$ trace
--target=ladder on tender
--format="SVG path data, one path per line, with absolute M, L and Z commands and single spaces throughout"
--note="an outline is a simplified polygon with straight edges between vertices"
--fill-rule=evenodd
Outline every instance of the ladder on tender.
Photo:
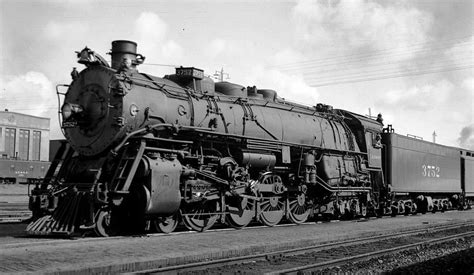
M 142 139 L 137 147 L 135 144 L 130 144 L 125 148 L 123 150 L 120 156 L 120 159 L 116 167 L 115 172 L 111 180 L 111 186 L 110 190 L 117 194 L 127 194 L 136 172 L 139 164 L 144 153 L 146 148 L 146 141 Z

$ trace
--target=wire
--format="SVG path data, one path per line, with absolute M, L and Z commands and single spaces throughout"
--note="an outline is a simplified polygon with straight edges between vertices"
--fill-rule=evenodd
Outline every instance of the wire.
M 181 66 L 179 65 L 166 64 L 152 63 L 144 63 L 140 65 L 144 65 L 155 66 L 170 67 L 177 68 Z
M 369 77 L 357 79 L 346 80 L 327 82 L 314 83 L 310 83 L 309 86 L 314 87 L 318 87 L 334 85 L 352 83 L 362 82 L 369 81 L 386 79 L 403 77 L 407 76 L 411 76 L 427 74 L 449 71 L 451 71 L 462 70 L 472 68 L 474 67 L 473 65 L 469 65 L 469 66 L 458 67 L 448 68 L 437 70 L 429 70 L 417 72 L 401 73 L 397 75 L 397 74 L 382 76 Z
M 281 69 L 286 72 L 297 71 L 299 72 L 304 71 L 306 72 L 311 71 L 319 71 L 316 69 L 322 69 L 322 68 L 326 69 L 331 67 L 335 67 L 334 70 L 340 71 L 341 69 L 337 66 L 344 66 L 346 70 L 349 66 L 361 65 L 357 62 L 368 60 L 367 66 L 383 65 L 392 64 L 399 64 L 406 58 L 411 57 L 408 55 L 403 56 L 399 55 L 388 55 L 381 58 L 376 59 L 373 55 L 368 59 L 364 59 L 360 58 L 360 59 L 336 63 L 320 65 L 302 66 L 298 68 L 286 69 Z M 442 60 L 439 53 L 436 52 L 428 53 L 421 57 L 417 57 L 418 62 L 426 60 L 432 62 L 433 58 Z M 469 53 L 469 51 L 462 50 L 459 54 Z M 385 60 L 395 59 L 398 56 L 398 60 L 388 62 Z M 463 59 L 468 59 L 469 57 L 464 58 L 460 57 Z
M 319 74 L 313 73 L 307 73 L 302 75 L 305 76 L 305 79 L 319 80 L 330 79 L 344 79 L 356 77 L 369 76 L 374 75 L 412 71 L 416 72 L 429 69 L 442 69 L 447 67 L 471 65 L 474 63 L 471 61 L 466 61 L 457 63 L 447 61 L 449 62 L 440 62 L 430 66 L 428 66 L 432 64 L 426 63 L 414 64 L 416 65 L 412 67 L 406 66 L 398 66 L 384 67 L 383 65 L 378 67 L 368 67 L 368 69 L 364 70 L 357 68 L 351 68 L 348 70 L 358 70 L 353 72 L 343 73 L 339 73 L 346 69 L 341 69 L 337 71 L 337 74 L 334 74 L 335 70 L 324 72 Z
M 343 55 L 324 58 L 315 59 L 306 61 L 289 63 L 281 65 L 271 66 L 271 68 L 283 68 L 287 67 L 308 65 L 308 64 L 312 65 L 320 63 L 329 62 L 327 61 L 334 62 L 339 59 L 343 62 L 347 61 L 347 59 L 370 57 L 382 55 L 386 55 L 388 53 L 393 53 L 393 50 L 381 50 L 370 53 L 359 54 L 351 55 Z M 410 50 L 406 53 L 413 53 L 413 49 L 420 48 L 418 47 L 413 47 L 413 45 L 424 45 L 416 52 L 423 51 L 431 51 L 434 49 L 439 49 L 452 48 L 450 47 L 440 47 L 430 48 L 425 45 L 437 45 L 450 44 L 448 45 L 454 47 L 459 44 L 468 43 L 472 43 L 471 41 L 467 41 L 463 42 L 453 45 L 447 41 L 460 40 L 473 37 L 472 35 L 463 37 L 444 40 L 440 42 L 432 43 L 423 43 L 413 44 L 406 47 L 398 48 L 399 49 L 406 49 Z

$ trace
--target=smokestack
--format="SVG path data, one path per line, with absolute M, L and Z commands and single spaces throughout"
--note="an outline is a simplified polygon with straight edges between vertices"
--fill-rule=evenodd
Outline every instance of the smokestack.
M 136 69 L 136 66 L 143 63 L 145 57 L 140 54 L 137 54 L 137 43 L 132 41 L 122 40 L 117 40 L 112 42 L 112 48 L 111 52 L 112 60 L 112 68 L 117 70 L 121 69 L 126 62 L 124 62 L 124 59 L 130 61 L 129 64 L 132 69 Z

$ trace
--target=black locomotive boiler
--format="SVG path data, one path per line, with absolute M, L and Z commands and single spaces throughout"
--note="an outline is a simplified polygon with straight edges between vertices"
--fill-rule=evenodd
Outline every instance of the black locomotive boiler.
M 382 168 L 382 124 L 366 117 L 321 104 L 311 107 L 296 104 L 279 98 L 276 91 L 243 86 L 227 82 L 213 82 L 203 71 L 193 67 L 177 68 L 175 74 L 161 78 L 141 72 L 137 67 L 146 59 L 136 51 L 137 44 L 130 41 L 112 41 L 111 65 L 98 54 L 87 48 L 78 53 L 78 62 L 86 67 L 82 72 L 72 71 L 73 82 L 67 86 L 67 92 L 57 94 L 64 97 L 60 112 L 66 141 L 59 150 L 43 182 L 34 189 L 29 201 L 35 220 L 26 228 L 29 234 L 65 234 L 84 233 L 93 230 L 100 236 L 141 232 L 151 226 L 162 232 L 172 232 L 180 221 L 191 230 L 204 231 L 219 222 L 238 228 L 245 227 L 253 220 L 269 226 L 277 225 L 282 219 L 298 224 L 304 222 L 311 216 L 348 217 L 394 213 L 394 197 L 387 185 Z M 417 204 L 409 198 L 404 198 L 404 203 Z

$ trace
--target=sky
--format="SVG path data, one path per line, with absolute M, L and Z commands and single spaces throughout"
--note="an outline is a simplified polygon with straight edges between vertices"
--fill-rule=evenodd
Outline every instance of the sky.
M 279 96 L 288 100 L 312 106 L 322 103 L 364 115 L 383 115 L 385 125 L 391 124 L 397 133 L 415 135 L 431 142 L 436 131 L 436 143 L 474 149 L 474 35 L 474 9 L 472 0 L 330 1 L 262 1 L 216 1 L 183 1 L 67 0 L 0 0 L 0 108 L 34 115 L 51 117 L 51 139 L 62 138 L 57 118 L 58 106 L 55 85 L 71 83 L 70 73 L 73 67 L 83 68 L 76 60 L 75 52 L 87 46 L 110 61 L 111 41 L 124 39 L 138 42 L 138 52 L 146 57 L 145 64 L 138 67 L 140 71 L 160 76 L 174 72 L 173 66 L 194 66 L 202 69 L 210 76 L 223 69 L 225 73 L 225 80 L 243 85 L 276 90 Z

